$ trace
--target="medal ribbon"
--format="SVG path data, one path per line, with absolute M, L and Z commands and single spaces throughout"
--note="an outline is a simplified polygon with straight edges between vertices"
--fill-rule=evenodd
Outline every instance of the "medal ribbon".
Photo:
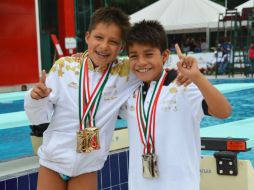
M 90 94 L 89 81 L 89 75 L 88 68 L 89 60 L 88 56 L 86 56 L 81 67 L 81 71 L 79 81 L 79 112 L 80 126 L 80 130 L 82 130 L 87 127 L 87 123 L 89 123 L 90 127 L 96 126 L 95 125 L 95 118 L 98 108 L 102 93 L 109 76 L 112 64 L 111 63 L 108 67 L 102 74 L 92 93 L 93 94 Z
M 155 124 L 156 118 L 156 109 L 160 93 L 162 89 L 167 73 L 164 69 L 163 72 L 158 82 L 156 82 L 155 88 L 154 88 L 150 102 L 146 113 L 144 108 L 143 89 L 143 85 L 141 85 L 140 90 L 139 90 L 136 102 L 136 115 L 138 123 L 139 130 L 141 141 L 144 146 L 144 154 L 150 153 L 154 153 L 155 151 L 155 146 L 154 148 L 155 142 L 155 130 L 156 122 Z

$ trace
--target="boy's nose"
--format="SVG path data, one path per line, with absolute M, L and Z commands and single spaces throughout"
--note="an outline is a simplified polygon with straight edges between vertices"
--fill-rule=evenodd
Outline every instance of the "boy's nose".
M 107 41 L 103 41 L 101 44 L 101 48 L 106 49 L 108 48 L 108 42 Z
M 147 63 L 145 59 L 141 57 L 141 58 L 138 59 L 138 65 L 141 66 L 145 66 Z

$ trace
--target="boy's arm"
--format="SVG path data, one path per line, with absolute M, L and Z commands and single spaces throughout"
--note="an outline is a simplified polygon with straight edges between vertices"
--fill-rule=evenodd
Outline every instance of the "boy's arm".
M 26 114 L 31 125 L 38 125 L 44 123 L 49 123 L 52 115 L 53 113 L 53 103 L 52 98 L 53 100 L 56 95 L 56 91 L 54 87 L 54 86 L 58 86 L 54 80 L 54 76 L 50 75 L 47 80 L 47 83 L 52 83 L 49 89 L 47 84 L 46 86 L 46 75 L 45 71 L 43 71 L 39 82 L 31 89 L 26 93 L 24 101 L 24 106 Z M 53 92 L 50 88 L 54 88 Z
M 230 116 L 231 112 L 232 111 L 231 106 L 225 97 L 209 82 L 199 70 L 197 62 L 195 58 L 193 57 L 188 57 L 182 56 L 180 48 L 177 45 L 176 49 L 180 60 L 177 64 L 179 72 L 180 72 L 185 76 L 191 79 L 194 84 L 198 87 L 202 94 L 208 106 L 208 113 L 212 115 L 219 118 L 226 118 Z
M 39 81 L 40 82 L 36 84 L 33 88 L 30 93 L 31 98 L 37 100 L 47 97 L 48 97 L 52 90 L 46 86 L 46 73 L 44 69 L 42 72 L 42 75 Z
M 118 116 L 122 119 L 125 119 L 126 121 L 127 117 L 127 111 L 128 113 L 127 106 L 127 100 L 121 107 L 119 111 L 119 112 Z
M 33 90 L 29 90 L 26 94 L 25 96 L 24 103 L 25 112 L 30 123 L 30 125 L 37 125 L 45 123 L 49 123 L 52 115 L 53 113 L 53 104 L 50 104 L 49 99 L 49 97 L 46 97 L 42 99 L 38 100 L 32 98 L 31 95 L 31 91 Z
M 208 106 L 208 112 L 209 114 L 219 118 L 226 118 L 230 116 L 231 114 L 232 109 L 229 103 L 225 97 L 220 93 L 218 89 L 216 89 L 201 73 L 197 75 L 192 77 L 192 79 L 193 83 L 197 85 L 197 86 L 201 92 Z

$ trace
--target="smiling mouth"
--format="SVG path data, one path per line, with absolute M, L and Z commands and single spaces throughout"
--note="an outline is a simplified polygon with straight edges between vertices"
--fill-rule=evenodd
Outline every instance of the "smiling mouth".
M 141 69 L 136 69 L 137 72 L 141 73 L 145 73 L 151 70 L 153 68 L 143 68 Z
M 108 58 L 110 54 L 97 51 L 94 52 L 101 57 L 107 58 L 107 56 Z

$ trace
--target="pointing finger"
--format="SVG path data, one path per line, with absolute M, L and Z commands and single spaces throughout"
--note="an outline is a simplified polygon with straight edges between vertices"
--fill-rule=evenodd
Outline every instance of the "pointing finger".
M 45 84 L 46 80 L 46 71 L 44 70 L 42 70 L 42 73 L 40 79 L 40 83 L 41 83 Z
M 178 44 L 175 44 L 175 46 L 176 52 L 179 58 L 180 59 L 182 59 L 186 56 L 183 55 L 181 50 Z
M 178 61 L 177 64 L 178 71 L 181 73 L 183 69 L 183 66 L 182 61 Z M 181 76 L 180 79 L 182 78 Z

